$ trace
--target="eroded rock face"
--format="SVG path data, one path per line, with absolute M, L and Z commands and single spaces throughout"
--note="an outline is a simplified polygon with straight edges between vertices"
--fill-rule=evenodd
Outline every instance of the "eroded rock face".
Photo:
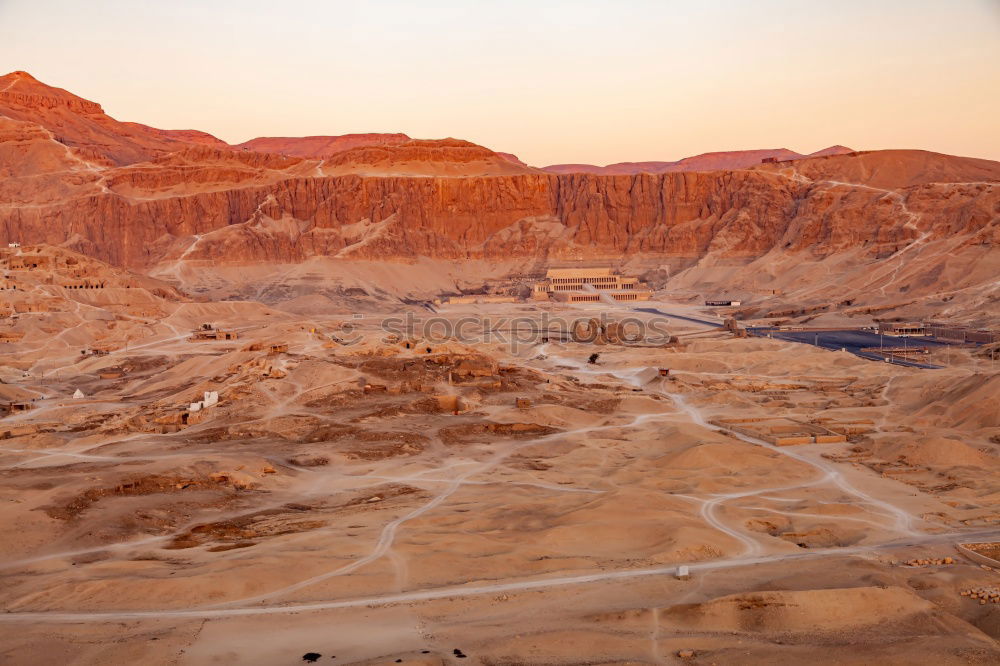
M 37 193 L 47 204 L 0 208 L 1 239 L 60 244 L 76 234 L 84 251 L 119 265 L 143 266 L 185 251 L 186 258 L 231 261 L 296 261 L 318 254 L 373 258 L 599 257 L 610 254 L 651 254 L 697 258 L 709 252 L 732 257 L 758 257 L 773 249 L 808 250 L 820 256 L 862 246 L 877 254 L 890 254 L 925 234 L 932 238 L 966 234 L 992 242 L 1000 199 L 996 187 L 967 184 L 926 184 L 903 189 L 898 193 L 797 181 L 764 171 L 706 172 L 605 177 L 580 174 L 561 176 L 530 174 L 496 177 L 432 178 L 295 175 L 295 163 L 282 170 L 245 164 L 187 165 L 151 164 L 143 168 L 119 168 L 103 175 L 103 191 L 86 173 L 65 199 Z
M 17 72 L 0 78 L 0 232 L 0 242 L 64 244 L 118 265 L 140 268 L 180 258 L 218 262 L 295 262 L 320 254 L 365 259 L 407 260 L 422 256 L 445 259 L 593 259 L 642 255 L 683 258 L 690 263 L 708 256 L 749 260 L 776 251 L 807 251 L 816 258 L 850 250 L 875 258 L 891 256 L 912 242 L 957 237 L 964 243 L 991 246 L 998 235 L 1000 163 L 915 151 L 845 152 L 838 147 L 821 156 L 742 169 L 613 175 L 545 173 L 484 147 L 454 139 L 420 141 L 401 135 L 359 135 L 255 140 L 236 148 L 196 131 L 167 131 L 110 119 L 99 106 Z M 286 154 L 245 151 L 243 147 L 283 148 Z
M 601 166 L 586 164 L 559 164 L 543 167 L 543 170 L 552 173 L 589 173 L 605 175 L 625 175 L 643 173 L 663 173 L 672 172 L 726 170 L 751 168 L 762 163 L 764 159 L 780 161 L 798 160 L 809 157 L 849 154 L 852 150 L 843 146 L 836 145 L 805 155 L 784 148 L 755 150 L 710 152 L 673 161 L 625 162 Z
M 183 132 L 176 135 L 135 123 L 121 123 L 105 114 L 100 104 L 81 98 L 65 90 L 45 85 L 26 72 L 17 71 L 0 78 L 0 115 L 11 119 L 31 122 L 44 127 L 51 140 L 80 151 L 79 156 L 93 162 L 94 166 L 120 165 L 142 161 L 182 148 L 188 143 L 180 137 L 193 138 L 196 133 L 200 143 L 210 136 L 200 132 L 190 134 Z
M 323 175 L 359 174 L 364 175 L 404 175 L 461 177 L 474 176 L 497 176 L 542 172 L 526 165 L 520 161 L 467 141 L 456 139 L 441 139 L 437 140 L 410 140 L 400 143 L 358 146 L 327 157 L 318 167 Z

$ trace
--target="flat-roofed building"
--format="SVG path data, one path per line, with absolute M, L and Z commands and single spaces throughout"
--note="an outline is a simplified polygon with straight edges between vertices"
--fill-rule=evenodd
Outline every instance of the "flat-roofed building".
M 1000 342 L 1000 331 L 988 330 L 975 330 L 967 332 L 965 338 L 967 342 L 986 344 Z
M 929 335 L 923 323 L 917 322 L 879 322 L 879 333 L 895 336 L 924 336 Z
M 958 325 L 926 321 L 924 325 L 928 335 L 943 340 L 961 343 L 970 343 L 987 344 L 1000 341 L 1000 331 L 973 329 Z
M 532 296 L 536 300 L 558 300 L 564 302 L 600 302 L 604 295 L 616 300 L 627 301 L 649 300 L 653 292 L 636 277 L 623 276 L 608 268 L 557 268 L 547 270 L 545 280 L 535 283 Z

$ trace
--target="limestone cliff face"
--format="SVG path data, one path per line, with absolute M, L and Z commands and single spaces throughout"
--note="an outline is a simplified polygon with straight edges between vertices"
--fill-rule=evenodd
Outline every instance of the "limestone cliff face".
M 318 255 L 407 261 L 421 256 L 444 259 L 577 259 L 642 256 L 682 258 L 686 264 L 710 257 L 753 259 L 777 250 L 820 257 L 847 251 L 873 258 L 890 256 L 911 244 L 945 238 L 991 247 L 996 243 L 1000 221 L 1000 163 L 917 151 L 846 152 L 840 146 L 792 161 L 741 168 L 620 174 L 548 173 L 481 146 L 454 139 L 423 141 L 400 135 L 346 135 L 341 137 L 269 138 L 234 148 L 202 132 L 162 130 L 110 118 L 94 103 L 41 83 L 22 71 L 0 77 L 0 242 L 63 244 L 121 266 L 140 268 L 166 261 L 258 262 L 297 261 Z M 733 159 L 750 159 L 743 153 L 720 153 L 690 159 L 729 165 Z M 253 151 L 279 147 L 287 154 Z
M 646 254 L 696 259 L 710 252 L 729 257 L 758 257 L 773 249 L 806 250 L 818 256 L 862 247 L 874 255 L 888 254 L 924 235 L 934 238 L 963 234 L 995 234 L 1000 204 L 998 188 L 989 184 L 931 183 L 893 191 L 803 181 L 763 170 L 622 176 L 524 174 L 511 176 L 455 178 L 275 176 L 272 170 L 239 166 L 181 169 L 169 162 L 159 174 L 152 168 L 119 171 L 107 177 L 105 189 L 43 205 L 13 205 L 0 208 L 0 241 L 63 243 L 74 237 L 79 248 L 115 264 L 140 267 L 173 257 L 230 262 L 295 261 L 317 254 L 404 260 L 421 256 L 453 259 L 528 257 L 570 258 Z M 206 191 L 178 192 L 178 185 L 197 190 L 200 182 Z

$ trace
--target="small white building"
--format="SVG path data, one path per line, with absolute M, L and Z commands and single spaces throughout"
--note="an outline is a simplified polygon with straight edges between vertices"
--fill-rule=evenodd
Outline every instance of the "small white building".
M 203 394 L 203 399 L 204 400 L 190 403 L 189 412 L 197 412 L 209 407 L 215 406 L 219 401 L 219 395 L 217 391 L 205 391 Z
M 86 396 L 85 395 L 80 389 L 77 389 L 74 393 L 72 397 L 74 398 L 72 399 L 82 399 Z

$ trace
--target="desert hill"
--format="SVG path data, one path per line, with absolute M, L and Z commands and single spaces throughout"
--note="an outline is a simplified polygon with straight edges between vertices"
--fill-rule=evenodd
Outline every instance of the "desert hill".
M 437 140 L 411 140 L 396 144 L 370 145 L 358 146 L 330 156 L 322 166 L 323 173 L 329 175 L 358 174 L 384 176 L 401 175 L 424 176 L 500 176 L 541 172 L 481 146 L 458 139 Z
M 267 152 L 299 157 L 324 159 L 341 152 L 363 146 L 395 145 L 409 141 L 411 137 L 401 133 L 364 133 L 335 136 L 282 137 L 260 137 L 232 146 L 236 149 L 257 152 Z
M 167 283 L 122 269 L 67 249 L 43 245 L 0 248 L 0 313 L 6 318 L 0 343 L 21 342 L 47 346 L 58 357 L 79 355 L 79 349 L 68 352 L 68 348 L 98 344 L 105 348 L 116 348 L 148 335 L 151 322 L 164 316 L 189 299 Z
M 797 159 L 792 163 L 763 164 L 755 165 L 755 169 L 779 172 L 791 168 L 798 174 L 813 181 L 822 181 L 897 190 L 921 185 L 925 186 L 942 183 L 995 183 L 1000 180 L 1000 163 L 989 160 L 945 155 L 924 150 L 883 150 L 852 153 L 853 159 L 844 159 L 827 155 Z
M 848 154 L 854 152 L 849 148 L 836 145 L 805 155 L 784 148 L 755 150 L 712 152 L 685 158 L 675 161 L 626 162 L 600 166 L 585 164 L 560 164 L 543 167 L 544 171 L 561 174 L 574 173 L 589 173 L 605 175 L 626 175 L 644 173 L 658 173 L 741 169 L 756 166 L 766 159 L 782 161 L 798 160 L 804 158 Z
M 837 145 L 808 157 L 787 150 L 711 153 L 658 167 L 663 173 L 551 173 L 529 167 L 513 156 L 457 139 L 416 140 L 400 134 L 258 139 L 233 147 L 195 130 L 169 131 L 113 120 L 98 105 L 18 72 L 0 78 L 0 192 L 0 241 L 65 245 L 112 263 L 180 278 L 184 264 L 205 275 L 228 265 L 275 265 L 321 258 L 397 261 L 484 261 L 513 270 L 533 270 L 555 261 L 593 261 L 667 270 L 671 286 L 745 294 L 781 290 L 796 302 L 827 302 L 834 298 L 881 306 L 927 298 L 960 299 L 947 308 L 956 316 L 991 303 L 997 256 L 1000 163 L 915 150 L 853 152 Z
M 46 85 L 26 72 L 16 71 L 0 77 L 0 116 L 15 120 L 28 121 L 44 129 L 51 139 L 74 150 L 76 156 L 94 165 L 103 167 L 134 163 L 177 150 L 192 142 L 202 143 L 215 138 L 200 132 L 190 131 L 169 132 L 134 123 L 122 123 L 105 114 L 101 105 L 77 96 L 65 90 Z
M 232 148 L 227 143 L 206 132 L 195 130 L 174 130 L 160 129 L 133 122 L 124 122 L 121 124 L 135 128 L 141 132 L 161 137 L 167 140 L 179 141 L 185 143 L 200 145 L 219 148 Z

